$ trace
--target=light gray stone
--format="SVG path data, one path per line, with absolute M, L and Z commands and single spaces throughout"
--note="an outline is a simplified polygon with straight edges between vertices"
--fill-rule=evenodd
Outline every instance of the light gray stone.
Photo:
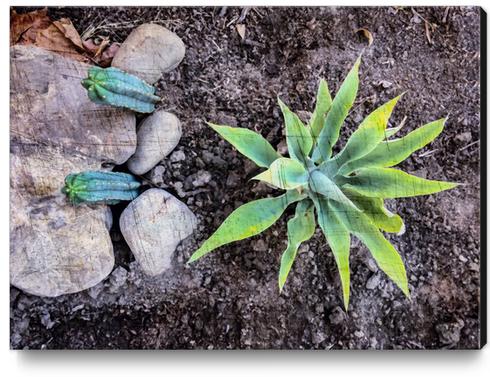
M 99 169 L 103 163 L 122 164 L 133 154 L 136 147 L 135 116 L 129 111 L 97 105 L 89 100 L 80 80 L 87 75 L 88 65 L 74 61 L 32 46 L 13 46 L 11 50 L 10 196 L 10 278 L 11 284 L 31 294 L 50 297 L 79 291 L 92 287 L 105 278 L 112 270 L 114 263 L 113 249 L 109 234 L 112 216 L 107 206 L 72 206 L 61 192 L 65 176 L 74 172 Z
M 181 137 L 181 125 L 176 115 L 160 110 L 154 113 L 145 119 L 140 126 L 137 133 L 137 146 L 135 154 L 128 160 L 128 167 L 131 172 L 138 175 L 144 174 L 154 167 L 176 147 Z
M 133 74 L 152 84 L 159 80 L 163 73 L 171 70 L 177 67 L 185 56 L 185 46 L 181 39 L 174 33 L 162 26 L 155 24 L 143 24 L 132 31 L 116 53 L 112 61 L 112 66 Z
M 380 275 L 375 273 L 369 278 L 366 284 L 366 288 L 370 290 L 373 290 L 377 288 L 380 282 Z
M 191 234 L 197 225 L 197 221 L 195 216 L 186 205 L 164 190 L 158 189 L 149 189 L 131 202 L 121 215 L 120 220 L 120 229 L 133 254 L 144 272 L 150 276 L 154 276 L 162 273 L 170 268 L 172 255 L 180 242 Z

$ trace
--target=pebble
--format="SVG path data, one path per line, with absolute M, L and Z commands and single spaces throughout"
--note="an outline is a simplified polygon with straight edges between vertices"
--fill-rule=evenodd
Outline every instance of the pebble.
M 178 66 L 184 57 L 185 53 L 185 46 L 181 39 L 174 33 L 162 26 L 155 24 L 142 24 L 131 32 L 131 33 L 119 48 L 112 61 L 113 66 L 140 77 L 148 83 L 153 84 L 158 81 L 164 72 L 170 71 Z
M 146 191 L 130 203 L 122 213 L 120 219 L 120 229 L 127 243 L 144 272 L 148 275 L 153 276 L 161 274 L 170 268 L 173 254 L 181 241 L 191 235 L 197 224 L 197 219 L 187 206 L 169 193 L 160 189 L 151 189 Z
M 174 151 L 170 156 L 170 161 L 174 163 L 177 162 L 184 161 L 186 157 L 186 156 L 184 152 L 180 150 L 176 150 L 178 151 Z
M 466 131 L 468 132 L 464 132 L 459 134 L 454 138 L 462 143 L 467 143 L 471 142 L 472 138 L 472 134 L 470 131 Z
M 196 187 L 200 187 L 204 186 L 211 181 L 212 175 L 207 171 L 203 170 L 199 170 L 197 173 L 189 177 L 191 182 L 192 186 Z
M 145 119 L 140 126 L 137 132 L 137 145 L 135 154 L 128 160 L 128 167 L 131 172 L 137 175 L 141 175 L 146 173 L 156 165 L 176 147 L 181 137 L 181 126 L 180 122 L 176 116 L 162 110 L 158 110 Z
M 366 284 L 366 288 L 370 290 L 373 290 L 377 288 L 380 282 L 380 275 L 378 274 L 373 274 L 368 280 Z
M 156 165 L 151 171 L 151 174 L 150 179 L 153 184 L 161 186 L 164 182 L 164 174 L 166 170 L 164 166 L 160 165 Z
M 109 284 L 110 284 L 109 290 L 111 293 L 115 293 L 126 283 L 128 276 L 128 271 L 122 267 L 118 266 L 114 270 L 110 276 L 109 280 Z
M 365 262 L 365 263 L 367 267 L 370 271 L 375 273 L 378 272 L 378 267 L 374 259 L 369 257 L 368 257 Z
M 357 330 L 354 333 L 354 334 L 357 338 L 361 338 L 365 336 L 363 335 L 365 335 L 363 331 Z
M 265 252 L 268 250 L 268 246 L 266 242 L 262 239 L 257 239 L 259 240 L 255 240 L 252 244 L 252 249 L 257 252 Z

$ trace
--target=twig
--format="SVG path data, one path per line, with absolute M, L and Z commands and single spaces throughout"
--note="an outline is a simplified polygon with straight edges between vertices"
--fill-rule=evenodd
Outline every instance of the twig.
M 458 151 L 462 151 L 478 143 L 479 143 L 480 140 L 477 140 L 459 149 L 458 150 Z

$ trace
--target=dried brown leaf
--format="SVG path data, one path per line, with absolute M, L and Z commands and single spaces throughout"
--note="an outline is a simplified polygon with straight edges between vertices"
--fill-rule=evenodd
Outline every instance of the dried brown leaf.
M 67 39 L 68 39 L 78 48 L 82 50 L 84 50 L 82 40 L 80 36 L 69 19 L 65 18 L 61 19 L 53 22 L 53 23 Z
M 60 30 L 60 28 L 53 23 L 47 28 L 39 32 L 38 33 L 34 44 L 39 47 L 43 48 L 47 50 L 55 52 L 63 56 L 71 58 L 79 61 L 86 62 L 90 60 L 85 56 L 80 53 L 78 48 L 71 39 L 67 38 L 65 34 Z
M 19 14 L 14 10 L 12 10 L 10 16 L 10 45 L 13 45 L 17 43 L 21 43 L 25 44 L 34 41 L 38 31 L 47 28 L 51 23 L 51 21 L 47 15 L 47 8 L 23 14 Z

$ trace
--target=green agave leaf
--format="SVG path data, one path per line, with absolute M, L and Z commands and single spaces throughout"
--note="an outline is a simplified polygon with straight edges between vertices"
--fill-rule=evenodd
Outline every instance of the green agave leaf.
M 313 145 L 313 140 L 308 130 L 296 114 L 289 109 L 279 98 L 278 101 L 284 118 L 286 130 L 286 139 L 289 153 L 291 157 L 305 164 Z
M 214 233 L 201 246 L 190 258 L 188 263 L 195 261 L 215 249 L 226 244 L 254 236 L 264 231 L 276 222 L 289 205 L 306 197 L 294 190 L 286 193 L 278 197 L 261 199 L 244 204 L 231 213 Z
M 288 245 L 281 258 L 279 277 L 279 289 L 282 291 L 297 254 L 297 251 L 301 243 L 307 241 L 313 236 L 315 229 L 314 208 L 309 200 L 304 200 L 297 204 L 295 216 L 289 220 L 287 225 L 288 233 Z
M 332 152 L 332 148 L 338 140 L 340 129 L 352 106 L 356 97 L 358 88 L 359 80 L 358 73 L 360 62 L 360 57 L 355 63 L 345 79 L 333 100 L 330 110 L 327 115 L 324 124 L 324 126 L 319 135 L 316 149 L 313 154 L 313 159 L 316 161 L 325 161 L 329 159 Z
M 391 212 L 385 208 L 383 199 L 363 196 L 352 190 L 343 188 L 343 191 L 350 200 L 370 219 L 373 224 L 384 231 L 391 233 L 403 233 L 404 225 L 402 218 L 398 215 Z
M 348 308 L 350 293 L 350 273 L 349 264 L 350 242 L 350 235 L 348 230 L 339 219 L 334 208 L 330 205 L 331 201 L 321 197 L 317 197 L 314 201 L 317 211 L 317 220 L 325 236 L 334 256 L 339 272 L 342 287 L 344 304 L 346 311 Z
M 327 198 L 343 203 L 352 208 L 358 210 L 354 203 L 347 197 L 337 185 L 324 174 L 318 170 L 314 170 L 310 175 L 309 186 L 312 191 L 322 195 Z
M 363 168 L 356 171 L 356 176 L 342 178 L 346 184 L 341 187 L 351 189 L 362 195 L 370 197 L 389 198 L 411 197 L 413 196 L 426 195 L 450 189 L 456 187 L 457 183 L 429 180 L 414 176 L 397 169 L 387 168 Z
M 332 99 L 329 91 L 327 82 L 321 78 L 317 93 L 315 109 L 312 115 L 310 123 L 312 136 L 315 143 L 324 125 L 325 120 L 327 112 L 330 110 L 332 103 Z
M 290 190 L 306 184 L 308 180 L 308 173 L 301 163 L 296 160 L 282 157 L 277 159 L 270 165 L 269 169 L 252 178 L 257 180 L 261 180 L 271 184 L 281 189 Z
M 354 171 L 359 168 L 366 167 L 390 167 L 396 165 L 404 160 L 408 157 L 415 151 L 425 146 L 437 137 L 442 131 L 447 118 L 443 118 L 425 125 L 411 132 L 407 135 L 401 138 L 382 142 L 377 145 L 377 147 L 368 154 L 361 158 L 348 163 L 339 169 L 338 175 L 346 175 Z
M 401 97 L 400 95 L 376 109 L 366 117 L 355 132 L 351 136 L 342 150 L 332 159 L 328 161 L 328 164 L 336 165 L 337 169 L 348 162 L 362 157 L 372 151 L 385 137 L 386 127 L 394 107 Z
M 408 287 L 406 272 L 403 261 L 401 257 L 393 246 L 382 234 L 363 212 L 354 211 L 341 203 L 329 201 L 332 209 L 346 228 L 364 243 L 369 249 L 371 254 L 377 263 L 381 270 L 385 272 L 388 277 L 394 281 L 407 297 L 410 295 Z
M 267 168 L 278 158 L 281 157 L 274 149 L 266 139 L 259 134 L 246 128 L 232 127 L 207 123 L 212 128 L 221 136 L 232 145 L 242 154 L 251 160 L 259 166 Z

